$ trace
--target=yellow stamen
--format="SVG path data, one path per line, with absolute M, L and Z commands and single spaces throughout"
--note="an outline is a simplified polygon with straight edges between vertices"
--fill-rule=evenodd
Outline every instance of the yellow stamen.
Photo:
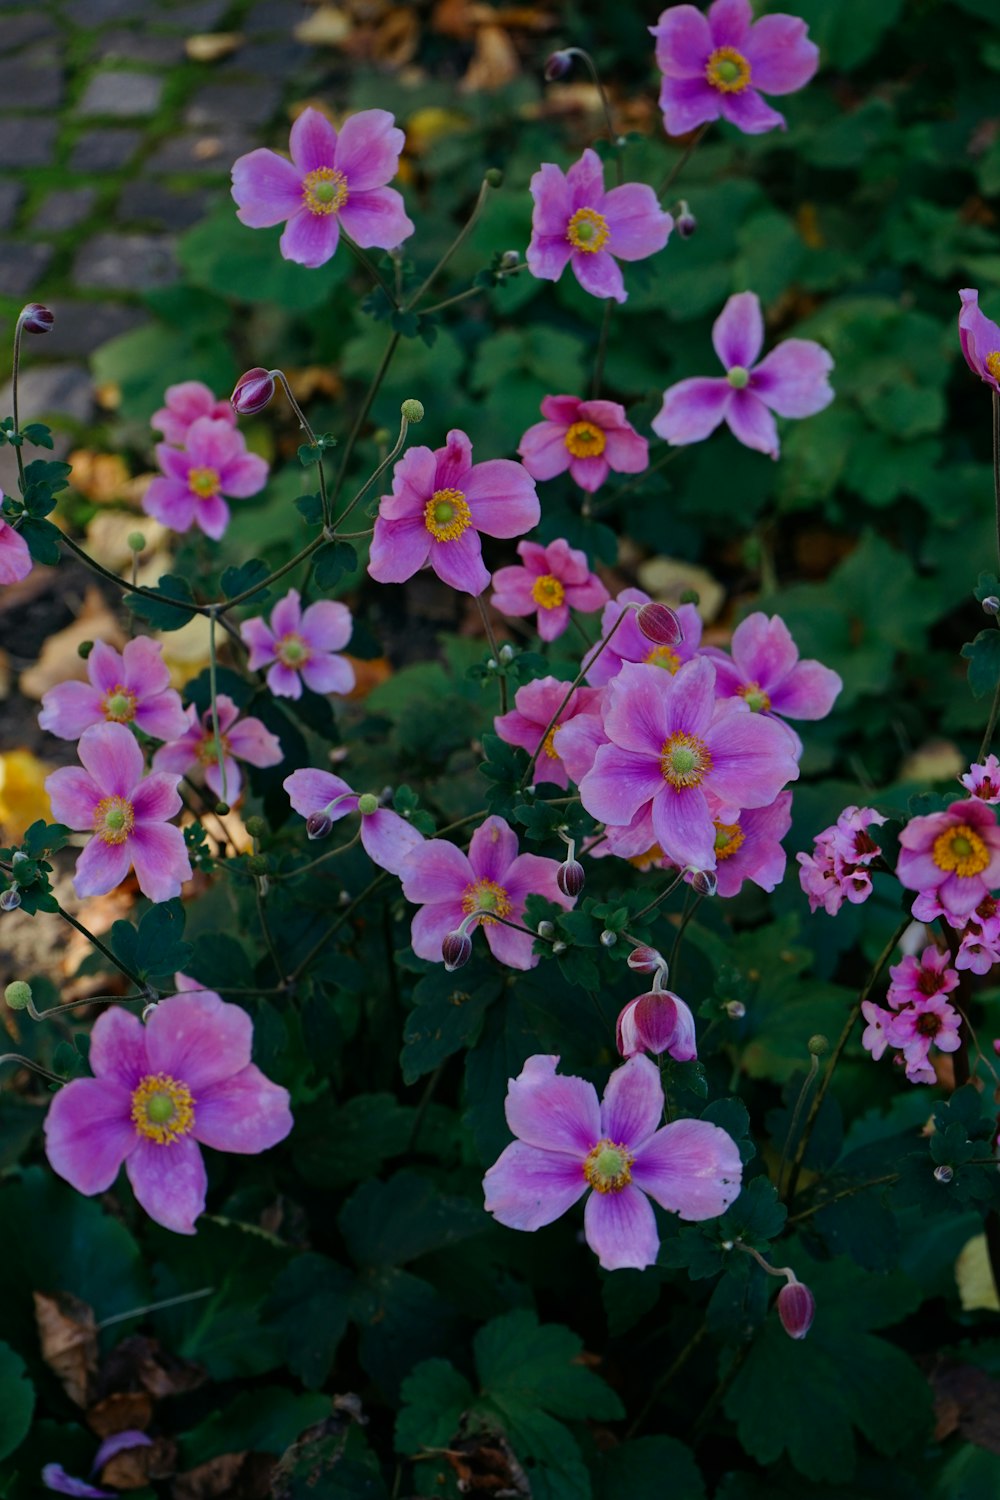
M 94 816 L 94 829 L 97 836 L 105 843 L 111 845 L 120 845 L 126 842 L 133 830 L 135 822 L 134 808 L 128 800 L 119 796 L 109 796 L 100 800 L 95 809 Z
M 610 230 L 606 218 L 595 210 L 588 208 L 580 208 L 574 212 L 567 225 L 566 238 L 574 248 L 586 254 L 595 253 L 602 249 L 610 237 Z
M 625 1143 L 615 1143 L 606 1138 L 598 1142 L 588 1154 L 583 1163 L 583 1173 L 590 1186 L 600 1194 L 619 1193 L 631 1183 L 631 1168 L 635 1159 Z
M 707 746 L 700 738 L 683 732 L 676 732 L 665 741 L 661 751 L 660 765 L 663 778 L 677 790 L 699 786 L 712 766 L 712 758 Z
M 540 748 L 541 753 L 550 759 L 557 760 L 560 758 L 558 752 L 554 746 L 554 736 L 557 730 L 560 726 L 557 724 L 550 729 L 542 741 Z
M 705 76 L 709 84 L 723 93 L 740 93 L 749 85 L 751 76 L 751 67 L 747 58 L 733 47 L 723 46 L 712 52 L 705 65 Z
M 762 689 L 758 683 L 751 683 L 741 686 L 738 690 L 738 695 L 744 699 L 753 712 L 767 712 L 771 707 L 771 701 L 769 695 Z
M 672 648 L 662 645 L 652 647 L 645 658 L 645 663 L 659 667 L 666 670 L 672 674 L 676 674 L 681 664 L 679 655 Z
M 956 874 L 960 877 L 969 877 L 979 874 L 990 862 L 990 851 L 978 833 L 968 825 L 960 824 L 943 832 L 935 839 L 932 851 L 932 859 L 939 869 Z
M 145 1075 L 131 1095 L 131 1119 L 139 1133 L 159 1145 L 169 1145 L 191 1131 L 195 1122 L 194 1101 L 188 1086 L 163 1073 Z
M 216 749 L 215 737 L 211 730 L 208 730 L 205 738 L 200 741 L 197 750 L 197 760 L 203 764 L 212 764 L 217 763 L 218 757 Z M 220 734 L 219 739 L 223 758 L 232 756 L 228 739 L 225 734 Z
M 645 871 L 660 863 L 664 858 L 664 852 L 659 844 L 654 844 L 645 853 L 629 857 L 627 862 L 638 870 Z
M 738 823 L 730 824 L 724 824 L 715 820 L 715 852 L 717 862 L 722 862 L 734 855 L 744 842 L 745 836 Z
M 294 670 L 298 670 L 307 663 L 311 655 L 310 648 L 300 635 L 294 632 L 289 632 L 276 642 L 275 651 L 278 661 L 282 664 Z
M 445 542 L 459 539 L 471 523 L 471 511 L 463 494 L 459 489 L 447 488 L 435 492 L 426 503 L 424 513 L 425 527 L 436 540 Z
M 320 167 L 308 173 L 303 180 L 302 189 L 304 201 L 310 212 L 315 215 L 324 216 L 337 212 L 346 202 L 348 195 L 347 181 L 345 175 L 338 170 L 328 167 Z
M 532 586 L 531 593 L 534 601 L 541 609 L 550 610 L 563 604 L 565 597 L 565 590 L 561 581 L 551 574 L 545 574 L 536 578 Z
M 188 481 L 189 489 L 195 494 L 202 498 L 208 498 L 218 494 L 220 486 L 220 477 L 216 469 L 205 467 L 193 467 L 188 474 Z
M 564 440 L 566 448 L 575 457 L 596 457 L 603 454 L 606 444 L 606 433 L 595 424 L 585 421 L 580 421 L 571 425 L 567 432 Z
M 136 695 L 128 690 L 122 684 L 117 684 L 112 691 L 106 694 L 100 705 L 106 721 L 124 723 L 130 722 L 134 718 L 136 705 Z
M 480 920 L 485 924 L 496 925 L 495 917 L 508 918 L 513 910 L 513 904 L 505 888 L 490 879 L 479 879 L 466 887 L 462 897 L 463 910 L 467 916 L 476 913 L 483 913 Z

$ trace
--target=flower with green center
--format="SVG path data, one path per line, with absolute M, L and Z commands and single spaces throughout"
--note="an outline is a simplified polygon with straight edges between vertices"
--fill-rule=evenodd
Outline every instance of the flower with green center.
M 745 56 L 732 46 L 723 46 L 712 52 L 705 64 L 705 78 L 712 87 L 726 94 L 738 94 L 749 86 L 751 79 L 751 65 Z
M 307 173 L 302 184 L 302 194 L 307 210 L 314 215 L 326 215 L 335 213 L 343 207 L 348 197 L 347 180 L 343 173 L 333 168 L 323 166 Z
M 276 696 L 300 698 L 304 686 L 317 693 L 349 694 L 355 684 L 355 675 L 351 662 L 337 653 L 350 641 L 353 625 L 348 607 L 339 601 L 320 600 L 302 610 L 299 592 L 293 589 L 273 607 L 269 624 L 261 617 L 245 621 L 241 628 L 244 643 L 251 649 L 248 664 L 252 672 L 268 667 L 267 685 Z
M 153 739 L 169 741 L 184 733 L 188 720 L 179 695 L 170 685 L 170 672 L 163 660 L 161 644 L 141 635 L 126 643 L 121 654 L 105 642 L 96 641 L 87 659 L 87 682 L 64 682 L 44 693 L 38 724 L 44 729 L 65 739 L 77 739 L 88 728 L 105 723 L 131 724 Z

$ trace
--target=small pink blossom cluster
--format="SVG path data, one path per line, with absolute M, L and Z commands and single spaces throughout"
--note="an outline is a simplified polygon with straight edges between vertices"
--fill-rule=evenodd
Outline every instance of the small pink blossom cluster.
M 235 428 L 236 417 L 228 401 L 217 399 L 208 387 L 194 380 L 167 388 L 164 407 L 154 414 L 151 425 L 162 432 L 165 440 L 155 448 L 162 473 L 152 480 L 142 500 L 144 512 L 179 534 L 195 525 L 214 541 L 221 538 L 231 518 L 227 498 L 247 498 L 262 490 L 269 474 L 266 460 L 247 451 L 244 437 Z
M 942 1052 L 954 1052 L 959 1048 L 961 1017 L 945 998 L 959 985 L 959 975 L 949 964 L 947 953 L 929 945 L 918 958 L 910 954 L 890 969 L 890 983 L 887 994 L 888 1010 L 871 1001 L 862 1002 L 862 1013 L 867 1023 L 861 1042 L 877 1061 L 888 1047 L 898 1049 L 907 1079 L 915 1083 L 934 1083 L 937 1076 L 928 1056 L 932 1045 Z
M 869 828 L 883 825 L 887 820 L 874 809 L 851 805 L 841 813 L 835 824 L 822 831 L 814 840 L 814 853 L 798 853 L 800 883 L 814 913 L 822 907 L 829 915 L 836 915 L 845 900 L 854 905 L 865 902 L 872 893 L 871 866 L 881 855 L 881 848 L 868 832 Z

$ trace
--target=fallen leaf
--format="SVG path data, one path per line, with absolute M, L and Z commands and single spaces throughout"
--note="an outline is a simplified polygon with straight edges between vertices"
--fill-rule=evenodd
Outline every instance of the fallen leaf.
M 151 1478 L 168 1478 L 175 1470 L 177 1446 L 171 1439 L 159 1438 L 151 1446 L 145 1445 L 123 1450 L 113 1456 L 101 1469 L 98 1476 L 99 1482 L 124 1491 L 145 1488 Z
M 119 500 L 131 476 L 128 466 L 120 455 L 96 452 L 89 449 L 77 449 L 70 452 L 67 460 L 72 466 L 71 484 L 73 489 L 94 504 L 108 504 Z
M 59 1292 L 51 1295 L 35 1291 L 33 1297 L 42 1358 L 59 1380 L 69 1398 L 78 1406 L 86 1406 L 97 1374 L 98 1343 L 96 1322 L 90 1306 L 69 1293 Z
M 520 74 L 520 64 L 517 52 L 508 32 L 498 26 L 484 25 L 477 30 L 473 55 L 465 74 L 459 84 L 459 90 L 464 93 L 497 90 L 512 82 Z
M 115 1346 L 101 1366 L 99 1387 L 102 1392 L 139 1389 L 157 1400 L 194 1390 L 206 1382 L 207 1373 L 203 1366 L 183 1359 L 162 1348 L 156 1340 L 140 1335 L 133 1335 Z
M 90 1407 L 86 1416 L 88 1426 L 100 1439 L 127 1430 L 145 1431 L 152 1419 L 154 1403 L 147 1391 L 115 1391 Z
M 160 633 L 157 637 L 163 646 L 163 659 L 170 671 L 172 686 L 179 691 L 209 665 L 209 623 L 205 616 L 197 615 L 178 630 Z
M 371 56 L 377 66 L 390 71 L 401 69 L 414 58 L 419 45 L 420 34 L 418 17 L 411 8 L 399 6 L 390 11 L 378 26 L 372 43 Z
M 689 562 L 663 557 L 655 557 L 640 564 L 637 573 L 640 586 L 653 597 L 676 606 L 683 592 L 693 590 L 699 594 L 698 610 L 704 621 L 715 620 L 725 600 L 725 588 L 705 569 Z
M 468 116 L 439 106 L 428 106 L 414 112 L 407 120 L 405 126 L 407 153 L 420 157 L 438 141 L 452 135 L 465 133 L 470 127 L 471 122 Z
M 980 1232 L 969 1240 L 960 1253 L 955 1264 L 955 1278 L 962 1306 L 965 1311 L 984 1309 L 1000 1312 L 1000 1305 L 989 1262 L 986 1235 Z
M 934 739 L 924 743 L 905 758 L 900 768 L 899 780 L 924 782 L 956 779 L 968 768 L 968 760 L 953 742 L 942 739 Z
M 351 35 L 353 28 L 351 18 L 341 9 L 328 5 L 322 5 L 311 15 L 294 27 L 293 32 L 295 39 L 307 45 L 316 46 L 339 46 Z
M 118 573 L 130 575 L 133 552 L 128 542 L 128 537 L 139 531 L 146 540 L 146 545 L 139 554 L 141 578 L 145 569 L 158 568 L 152 583 L 156 583 L 163 572 L 169 571 L 166 543 L 169 533 L 162 524 L 145 516 L 139 525 L 135 516 L 119 510 L 96 512 L 86 527 L 86 544 L 88 552 L 102 565 Z
M 232 54 L 244 45 L 245 37 L 239 32 L 200 33 L 189 37 L 185 40 L 185 52 L 189 59 L 200 62 L 215 62 Z
M 935 1424 L 935 1441 L 941 1441 L 956 1431 L 968 1441 L 995 1454 L 1000 1454 L 1000 1382 L 978 1367 L 942 1359 L 932 1368 L 930 1382 L 934 1398 Z
M 88 587 L 76 619 L 70 625 L 48 637 L 43 646 L 37 662 L 22 672 L 19 681 L 20 690 L 28 697 L 38 701 L 49 688 L 68 680 L 87 681 L 87 663 L 78 655 L 78 647 L 83 642 L 101 639 L 121 650 L 125 637 L 117 618 L 109 608 L 97 587 Z
M 318 365 L 286 369 L 285 374 L 293 393 L 300 402 L 307 402 L 317 395 L 323 395 L 336 400 L 342 397 L 344 393 L 343 382 L 335 371 L 326 366 Z
M 0 827 L 6 840 L 13 843 L 19 842 L 27 828 L 40 818 L 48 822 L 52 820 L 51 805 L 43 783 L 54 768 L 39 759 L 26 749 L 17 749 L 0 754 Z
M 355 700 L 364 698 L 378 686 L 392 676 L 392 668 L 388 658 L 361 659 L 347 656 L 355 671 L 355 685 L 348 697 Z
M 263 1454 L 237 1453 L 219 1456 L 174 1478 L 171 1490 L 172 1500 L 267 1500 L 271 1494 L 270 1478 L 275 1462 L 273 1458 Z

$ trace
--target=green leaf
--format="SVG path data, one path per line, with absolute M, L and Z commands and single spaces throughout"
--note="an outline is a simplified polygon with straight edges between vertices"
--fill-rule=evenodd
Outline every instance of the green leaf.
M 328 1095 L 296 1112 L 296 1166 L 306 1180 L 315 1186 L 338 1189 L 377 1175 L 384 1161 L 406 1151 L 413 1125 L 413 1110 L 402 1105 L 390 1093 L 358 1095 L 338 1107 Z M 331 1150 L 331 1142 L 336 1142 L 336 1150 Z
M 347 1245 L 357 1263 L 364 1266 L 400 1266 L 430 1251 L 440 1249 L 487 1230 L 491 1224 L 480 1204 L 441 1192 L 435 1183 L 412 1172 L 399 1172 L 388 1183 L 368 1182 L 356 1191 L 341 1211 L 339 1221 Z
M 330 1413 L 329 1398 L 318 1395 L 300 1395 L 278 1386 L 265 1386 L 252 1391 L 241 1392 L 181 1438 L 181 1468 L 193 1468 L 225 1454 L 248 1452 L 282 1454 L 308 1426 L 319 1422 Z
M 339 1343 L 348 1322 L 352 1278 L 347 1270 L 320 1254 L 306 1253 L 296 1257 L 281 1273 L 264 1308 L 265 1321 L 277 1328 L 284 1342 L 285 1362 L 310 1390 L 323 1385 L 333 1363 Z
M 149 622 L 154 629 L 169 631 L 179 629 L 194 617 L 195 610 L 186 606 L 194 604 L 192 591 L 186 578 L 175 575 L 162 575 L 159 580 L 157 589 L 151 591 L 156 597 L 151 597 L 147 594 L 127 593 L 124 602 L 133 612 Z
M 238 567 L 232 566 L 225 569 L 221 577 L 221 587 L 224 594 L 230 599 L 250 589 L 255 589 L 253 601 L 255 605 L 262 604 L 269 595 L 269 590 L 262 590 L 258 587 L 272 572 L 271 567 L 261 559 L 252 559 Z
M 376 1457 L 369 1450 L 360 1426 L 337 1413 L 306 1430 L 286 1452 L 270 1477 L 270 1494 L 277 1500 L 387 1500 L 388 1492 L 382 1478 Z
M 415 1367 L 402 1385 L 400 1394 L 402 1406 L 397 1418 L 395 1430 L 395 1448 L 400 1454 L 413 1455 L 428 1447 L 446 1447 L 456 1434 L 462 1414 L 474 1404 L 475 1395 L 467 1380 L 445 1359 L 424 1360 Z
M 53 449 L 54 443 L 51 429 L 45 424 L 31 422 L 22 427 L 21 431 L 25 439 L 37 447 L 42 447 L 49 450 Z
M 454 1053 L 474 1043 L 479 1034 L 486 1009 L 501 995 L 502 977 L 484 962 L 475 962 L 457 973 L 452 975 L 439 968 L 419 981 L 414 990 L 415 1007 L 407 1018 L 404 1029 L 404 1044 L 401 1059 L 404 1081 L 409 1084 L 432 1070 Z
M 47 565 L 54 566 L 59 563 L 61 556 L 61 532 L 49 521 L 28 517 L 21 521 L 19 532 L 28 547 L 34 561 Z
M 357 571 L 358 563 L 357 552 L 350 543 L 340 541 L 326 543 L 318 549 L 313 558 L 314 576 L 317 587 L 325 590 L 334 588 L 344 577 Z
M 186 968 L 191 958 L 192 948 L 182 937 L 186 914 L 180 899 L 175 899 L 153 905 L 143 914 L 137 929 L 124 919 L 114 922 L 110 935 L 110 946 L 118 958 L 142 978 L 164 976 Z
M 0 1391 L 2 1395 L 0 1402 L 0 1460 L 6 1457 L 18 1447 L 30 1430 L 35 1402 L 34 1388 L 28 1380 L 26 1366 L 19 1356 L 7 1344 L 0 1344 Z
M 993 627 L 982 630 L 971 643 L 966 643 L 961 650 L 962 657 L 968 660 L 968 680 L 973 695 L 978 699 L 994 692 L 1000 679 L 1000 630 Z
M 283 258 L 277 248 L 278 231 L 249 229 L 238 221 L 230 203 L 225 204 L 180 238 L 179 257 L 191 283 L 224 298 L 253 303 L 270 303 L 293 312 L 319 307 L 330 295 L 331 283 L 340 279 L 349 257 L 335 257 L 318 276 L 315 271 Z M 170 368 L 182 367 L 175 362 Z
M 477 1368 L 483 1389 L 500 1409 L 514 1416 L 538 1407 L 554 1415 L 579 1421 L 589 1418 L 615 1420 L 625 1414 L 617 1394 L 581 1362 L 583 1343 L 577 1334 L 558 1324 L 540 1324 L 534 1312 L 520 1308 L 490 1322 L 477 1333 L 474 1343 Z
M 667 1500 L 704 1500 L 706 1492 L 701 1474 L 691 1451 L 676 1439 L 664 1435 L 629 1440 L 601 1455 L 593 1500 Z

